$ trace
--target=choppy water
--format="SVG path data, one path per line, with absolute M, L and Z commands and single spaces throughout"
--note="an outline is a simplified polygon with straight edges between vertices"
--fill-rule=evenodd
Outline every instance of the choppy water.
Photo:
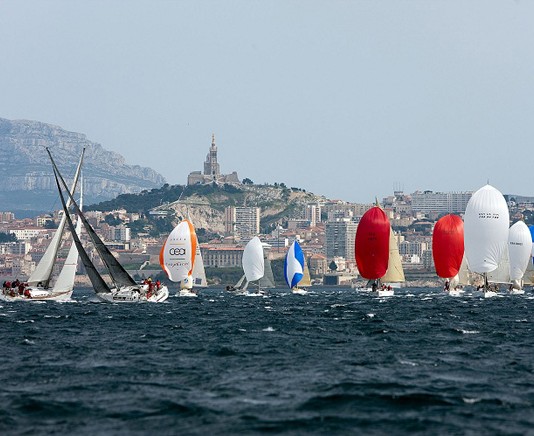
M 436 289 L 400 290 L 396 296 L 381 299 L 347 289 L 319 287 L 306 296 L 291 295 L 286 291 L 277 291 L 268 298 L 233 296 L 218 290 L 207 290 L 198 298 L 170 298 L 166 304 L 129 304 L 115 305 L 89 302 L 90 291 L 79 292 L 74 303 L 2 303 L 0 309 L 1 347 L 0 433 L 5 434 L 208 434 L 246 434 L 266 432 L 293 434 L 526 434 L 534 432 L 534 341 L 533 326 L 534 294 L 483 299 L 472 295 L 457 298 L 449 297 Z

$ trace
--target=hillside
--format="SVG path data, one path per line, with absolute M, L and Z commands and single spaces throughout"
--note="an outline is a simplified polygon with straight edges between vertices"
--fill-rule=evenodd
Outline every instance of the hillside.
M 226 185 L 205 185 L 197 186 L 165 185 L 161 188 L 144 191 L 139 194 L 123 194 L 112 200 L 89 206 L 88 210 L 110 211 L 120 209 L 124 209 L 129 212 L 141 212 L 154 223 L 154 211 L 160 219 L 166 219 L 170 225 L 174 225 L 183 218 L 189 217 L 198 229 L 203 229 L 222 234 L 224 233 L 224 214 L 226 206 L 245 206 L 260 207 L 262 211 L 261 228 L 266 232 L 277 223 L 290 218 L 299 218 L 304 205 L 311 202 L 315 202 L 324 198 L 297 188 L 287 188 L 284 184 L 266 185 L 245 184 L 238 186 Z
M 73 174 L 82 149 L 86 148 L 84 163 L 84 185 L 87 202 L 93 202 L 113 198 L 122 193 L 135 193 L 145 189 L 161 186 L 165 181 L 161 175 L 149 168 L 126 164 L 124 157 L 119 154 L 105 150 L 101 145 L 90 141 L 83 134 L 66 131 L 60 127 L 35 121 L 21 120 L 12 121 L 0 118 L 0 170 L 3 175 L 0 187 L 0 202 L 4 210 L 19 209 L 48 210 L 57 202 L 57 191 L 49 159 L 44 148 L 50 148 L 60 169 L 65 176 Z

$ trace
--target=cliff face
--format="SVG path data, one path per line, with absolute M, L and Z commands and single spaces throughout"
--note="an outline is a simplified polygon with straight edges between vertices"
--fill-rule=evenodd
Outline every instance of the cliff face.
M 87 202 L 98 201 L 113 198 L 122 193 L 135 193 L 145 189 L 159 187 L 165 183 L 164 178 L 152 169 L 138 166 L 127 165 L 121 155 L 106 150 L 99 144 L 90 141 L 82 134 L 68 131 L 56 126 L 35 121 L 19 120 L 12 121 L 0 118 L 0 169 L 2 176 L 0 187 L 0 197 L 3 209 L 10 208 L 29 209 L 49 208 L 51 199 L 57 198 L 56 187 L 51 165 L 45 147 L 49 147 L 62 174 L 67 178 L 73 174 L 83 147 L 86 147 L 83 170 L 84 176 L 84 191 L 87 197 Z M 25 199 L 21 205 L 21 197 Z

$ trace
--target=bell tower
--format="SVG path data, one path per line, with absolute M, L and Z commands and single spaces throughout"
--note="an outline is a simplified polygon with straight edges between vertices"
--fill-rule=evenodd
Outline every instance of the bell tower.
M 215 143 L 215 138 L 213 133 L 212 135 L 212 141 L 210 149 L 208 154 L 204 163 L 204 175 L 212 177 L 215 182 L 220 175 L 220 167 L 217 161 L 217 147 Z

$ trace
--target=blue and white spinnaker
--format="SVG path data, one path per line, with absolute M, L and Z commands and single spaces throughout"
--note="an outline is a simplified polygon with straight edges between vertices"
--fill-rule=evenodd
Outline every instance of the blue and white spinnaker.
M 290 288 L 295 288 L 302 279 L 304 275 L 304 254 L 300 246 L 296 240 L 295 240 L 287 252 L 284 264 L 284 274 L 286 282 Z

